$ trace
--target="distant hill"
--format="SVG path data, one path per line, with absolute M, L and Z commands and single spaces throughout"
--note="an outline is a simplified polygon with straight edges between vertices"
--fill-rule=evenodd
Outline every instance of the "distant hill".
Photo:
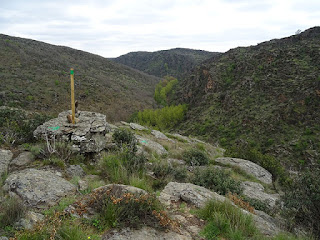
M 0 34 L 0 105 L 6 105 L 14 107 L 21 107 L 28 110 L 44 111 L 55 114 L 64 110 L 70 108 L 70 79 L 69 70 L 72 66 L 75 69 L 76 97 L 80 102 L 80 110 L 98 111 L 106 114 L 109 121 L 125 119 L 136 110 L 152 107 L 154 102 L 153 95 L 155 84 L 160 80 L 155 77 L 150 76 L 114 62 L 100 56 L 66 47 L 57 46 L 37 41 L 9 36 Z
M 169 75 L 180 79 L 185 73 L 190 72 L 192 68 L 206 60 L 219 54 L 218 53 L 199 50 L 188 49 L 184 48 L 174 48 L 176 49 L 165 50 L 153 52 L 132 52 L 110 60 L 126 65 L 152 75 L 159 77 L 163 77 Z
M 237 146 L 239 150 L 244 146 L 269 154 L 275 155 L 277 159 L 284 159 L 287 165 L 294 165 L 302 167 L 308 164 L 320 164 L 320 42 L 320 27 L 315 27 L 296 35 L 281 39 L 268 41 L 255 46 L 235 48 L 210 60 L 198 67 L 186 78 L 182 79 L 177 97 L 180 102 L 189 104 L 189 110 L 187 119 L 180 127 L 181 131 L 187 134 L 200 135 L 211 141 L 217 141 L 225 147 Z

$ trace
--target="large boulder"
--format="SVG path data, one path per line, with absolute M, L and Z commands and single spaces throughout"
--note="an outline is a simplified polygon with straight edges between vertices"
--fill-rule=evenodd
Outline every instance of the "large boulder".
M 61 198 L 67 195 L 74 194 L 76 190 L 75 186 L 69 182 L 51 172 L 47 171 L 32 169 L 26 169 L 21 171 L 12 173 L 5 181 L 4 190 L 9 192 L 9 194 L 14 195 L 18 195 L 22 199 L 24 204 L 30 207 L 39 208 L 51 206 L 56 204 L 59 200 Z
M 151 133 L 155 138 L 164 140 L 172 142 L 176 142 L 175 141 L 169 138 L 164 134 L 161 132 L 157 130 L 152 130 Z
M 157 230 L 153 228 L 145 226 L 140 229 L 135 229 L 125 228 L 120 230 L 116 229 L 108 232 L 102 236 L 102 240 L 141 240 L 191 240 L 193 239 L 191 235 L 187 232 L 179 233 L 172 231 L 163 231 Z
M 169 208 L 173 208 L 175 205 L 173 204 L 181 200 L 200 208 L 204 206 L 207 201 L 211 200 L 220 201 L 218 202 L 231 201 L 223 196 L 222 196 L 203 187 L 199 186 L 189 183 L 185 183 L 169 182 L 162 192 L 160 194 L 159 199 L 161 203 L 165 205 Z M 261 211 L 255 211 L 255 215 L 243 209 L 241 209 L 244 214 L 252 215 L 254 221 L 258 229 L 264 234 L 270 236 L 276 235 L 281 231 L 277 224 L 276 220 L 267 214 Z M 237 207 L 234 203 L 233 205 Z
M 149 148 L 157 153 L 157 154 L 162 155 L 168 154 L 167 150 L 160 144 L 149 139 L 143 137 L 139 135 L 135 135 L 140 144 L 143 146 L 149 147 Z
M 203 187 L 189 183 L 188 183 L 169 182 L 164 189 L 160 194 L 159 199 L 161 203 L 167 206 L 168 206 L 173 202 L 177 202 L 180 200 L 184 200 L 184 201 L 192 204 L 199 208 L 204 206 L 207 201 L 213 199 L 220 201 L 224 201 L 225 197 L 222 196 Z
M 32 153 L 26 151 L 19 154 L 18 157 L 14 158 L 10 163 L 10 171 L 17 170 L 23 168 L 34 160 L 34 157 Z
M 267 184 L 271 184 L 272 182 L 272 176 L 270 172 L 258 165 L 250 161 L 242 159 L 236 158 L 225 157 L 221 157 L 214 160 L 217 162 L 225 165 L 229 165 L 238 167 L 247 173 L 254 176 L 256 178 L 262 182 Z
M 81 111 L 76 115 L 77 120 L 75 124 L 69 123 L 67 120 L 67 116 L 71 114 L 71 111 L 66 111 L 59 114 L 58 118 L 52 119 L 37 128 L 34 132 L 34 136 L 37 138 L 45 138 L 46 134 L 50 138 L 54 135 L 57 139 L 61 139 L 67 141 L 71 141 L 74 145 L 74 149 L 83 152 L 99 152 L 104 149 L 106 144 L 105 137 L 106 132 L 110 132 L 110 128 L 106 120 L 106 116 L 102 114 L 93 112 Z
M 3 173 L 7 172 L 9 164 L 13 156 L 12 152 L 9 150 L 4 150 L 0 149 L 0 178 Z
M 129 126 L 134 130 L 147 130 L 149 129 L 136 123 L 129 123 Z
M 278 194 L 270 194 L 266 193 L 264 187 L 259 183 L 247 181 L 246 181 L 241 184 L 244 190 L 243 189 L 243 194 L 248 197 L 251 198 L 262 201 L 268 204 L 270 208 L 275 206 L 277 201 L 280 199 L 280 195 Z

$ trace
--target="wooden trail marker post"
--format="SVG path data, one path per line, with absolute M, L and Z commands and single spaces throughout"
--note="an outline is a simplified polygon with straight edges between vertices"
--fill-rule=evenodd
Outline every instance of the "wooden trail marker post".
M 72 124 L 75 124 L 75 105 L 74 90 L 74 69 L 72 68 L 70 69 L 71 83 L 71 100 L 72 116 Z

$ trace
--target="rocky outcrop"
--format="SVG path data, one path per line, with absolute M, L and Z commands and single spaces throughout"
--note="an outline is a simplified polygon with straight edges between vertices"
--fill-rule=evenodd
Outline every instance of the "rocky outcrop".
M 238 167 L 247 173 L 253 176 L 262 182 L 267 184 L 271 184 L 272 182 L 272 176 L 270 172 L 258 165 L 250 161 L 242 159 L 236 158 L 225 157 L 215 159 L 216 162 L 226 165 L 229 165 Z
M 167 232 L 163 231 L 157 230 L 153 228 L 145 226 L 140 229 L 134 229 L 126 228 L 119 230 L 115 229 L 115 230 L 110 231 L 102 236 L 102 240 L 145 240 L 191 240 L 193 239 L 189 233 L 185 232 L 183 232 L 183 234 L 176 233 L 178 232 L 168 231 Z
M 52 119 L 37 128 L 34 132 L 34 136 L 37 138 L 45 138 L 46 134 L 50 138 L 54 136 L 59 139 L 72 142 L 74 145 L 74 150 L 84 152 L 99 152 L 105 148 L 105 134 L 111 129 L 106 121 L 106 116 L 102 114 L 93 112 L 81 111 L 76 115 L 77 119 L 78 119 L 77 123 L 73 124 L 67 121 L 67 116 L 71 114 L 71 111 L 66 111 L 59 114 L 58 118 Z
M 144 146 L 148 147 L 157 153 L 157 154 L 162 155 L 168 154 L 167 150 L 160 144 L 149 139 L 143 137 L 139 135 L 135 135 L 137 139 L 142 146 Z
M 160 194 L 159 198 L 160 202 L 167 206 L 168 206 L 173 202 L 177 202 L 180 200 L 184 200 L 184 201 L 192 204 L 199 208 L 204 206 L 207 201 L 210 200 L 214 199 L 220 201 L 224 201 L 225 197 L 222 196 L 203 187 L 189 183 L 187 183 L 169 182 L 164 189 Z
M 164 134 L 161 132 L 156 130 L 152 130 L 151 133 L 155 138 L 164 140 L 172 142 L 173 142 L 175 141 L 169 138 Z
M 70 165 L 66 170 L 67 175 L 72 178 L 72 177 L 76 177 L 76 176 L 80 177 L 84 177 L 86 174 L 80 165 Z
M 274 207 L 276 203 L 280 198 L 280 195 L 278 194 L 271 194 L 265 193 L 265 189 L 264 188 L 260 183 L 245 181 L 246 182 L 242 182 L 241 186 L 243 187 L 243 194 L 248 197 L 262 201 L 268 204 L 270 208 L 271 207 Z
M 164 189 L 160 194 L 159 198 L 160 202 L 170 208 L 174 207 L 174 203 L 179 202 L 177 201 L 182 200 L 195 206 L 199 208 L 203 207 L 207 201 L 211 200 L 220 201 L 218 202 L 231 201 L 223 196 L 222 196 L 203 187 L 199 186 L 189 183 L 184 183 L 170 182 Z M 272 217 L 265 213 L 257 210 L 255 215 L 243 209 L 242 210 L 244 214 L 252 215 L 257 227 L 263 234 L 271 236 L 275 235 L 281 231 L 275 221 Z
M 47 171 L 32 169 L 26 169 L 21 171 L 10 174 L 6 180 L 4 186 L 4 190 L 9 192 L 9 194 L 18 196 L 22 199 L 24 204 L 29 207 L 33 207 L 38 208 L 51 206 L 55 204 L 60 198 L 65 196 L 69 194 L 73 194 L 76 190 L 75 186 L 69 182 L 51 172 Z
M 1 148 L 0 153 L 0 177 L 3 173 L 7 172 L 9 164 L 13 156 L 12 152 L 9 150 L 2 150 Z
M 33 161 L 34 159 L 34 157 L 32 153 L 30 152 L 23 152 L 19 154 L 18 157 L 14 158 L 10 163 L 10 167 L 9 165 L 10 171 L 12 171 L 17 170 L 22 168 Z
M 15 227 L 18 229 L 31 229 L 39 222 L 43 220 L 44 220 L 45 216 L 39 213 L 34 212 L 32 211 L 28 211 L 23 218 L 22 218 L 17 222 L 15 223 Z
M 129 123 L 129 126 L 134 130 L 147 130 L 149 129 L 145 127 L 135 123 Z

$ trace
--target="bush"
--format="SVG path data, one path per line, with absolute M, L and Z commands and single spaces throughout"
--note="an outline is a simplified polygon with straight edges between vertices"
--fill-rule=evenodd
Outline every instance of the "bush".
M 50 119 L 50 117 L 46 115 L 36 114 L 28 114 L 24 110 L 5 108 L 0 110 L 0 144 L 3 143 L 8 145 L 19 144 L 26 142 L 34 142 L 35 140 L 33 136 L 33 131 L 40 125 L 44 122 Z
M 133 120 L 143 125 L 147 125 L 152 126 L 161 130 L 169 129 L 173 127 L 183 120 L 186 112 L 187 110 L 187 106 L 185 105 L 179 105 L 175 106 L 167 106 L 163 108 L 159 109 L 146 109 L 142 111 L 140 111 L 136 114 L 136 118 Z
M 8 227 L 6 226 L 11 226 L 19 219 L 24 216 L 26 209 L 22 203 L 22 202 L 15 198 L 6 198 L 2 203 L 1 201 L 0 210 L 0 227 L 3 228 Z
M 125 145 L 134 152 L 138 151 L 137 150 L 137 146 L 136 148 L 137 142 L 137 140 L 135 136 L 134 137 L 134 133 L 127 129 L 116 129 L 114 133 L 113 134 L 113 139 L 114 141 L 120 149 L 123 145 Z
M 284 204 L 287 209 L 287 213 L 294 220 L 297 225 L 301 225 L 311 230 L 316 236 L 320 236 L 320 177 L 320 169 L 315 167 L 312 171 L 308 170 L 303 173 L 299 176 L 295 178 L 292 185 L 287 189 L 283 198 Z
M 191 178 L 192 183 L 208 188 L 220 194 L 226 194 L 229 192 L 239 194 L 242 192 L 241 183 L 231 178 L 231 173 L 224 170 L 217 169 L 212 166 L 209 167 L 204 169 L 196 169 L 196 170 L 192 179 Z
M 234 206 L 229 202 L 222 202 L 210 201 L 204 208 L 198 211 L 198 216 L 208 221 L 208 223 L 205 227 L 201 233 L 205 238 L 209 240 L 220 239 L 253 239 L 253 237 L 258 237 L 259 233 L 255 226 L 251 216 L 243 213 L 241 210 Z
M 188 164 L 191 166 L 197 166 L 206 165 L 209 163 L 209 159 L 207 155 L 202 151 L 197 149 L 191 149 L 183 152 L 183 160 Z

